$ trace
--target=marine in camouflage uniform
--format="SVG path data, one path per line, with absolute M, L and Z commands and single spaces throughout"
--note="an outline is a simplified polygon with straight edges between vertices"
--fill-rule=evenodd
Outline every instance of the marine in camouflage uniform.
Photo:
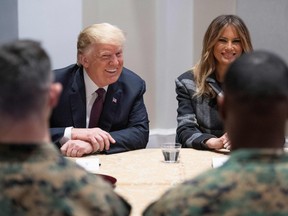
M 206 172 L 194 179 L 186 182 L 166 193 L 161 200 L 149 206 L 144 215 L 147 216 L 163 215 L 167 216 L 190 215 L 203 215 L 232 216 L 239 215 L 244 216 L 267 215 L 288 215 L 288 155 L 280 150 L 250 150 L 244 149 L 233 152 L 227 162 L 221 167 Z
M 244 54 L 233 62 L 228 70 L 223 83 L 224 96 L 218 99 L 219 110 L 231 143 L 231 151 L 230 158 L 221 167 L 207 171 L 194 179 L 186 182 L 170 190 L 157 201 L 149 206 L 144 212 L 144 216 L 171 215 L 234 216 L 258 216 L 263 215 L 284 216 L 288 215 L 288 155 L 283 149 L 285 133 L 285 125 L 288 119 L 288 68 L 285 62 L 274 54 L 263 51 L 256 51 L 248 54 Z
M 55 145 L 51 143 L 49 131 L 49 118 L 52 108 L 56 105 L 61 92 L 61 86 L 53 81 L 50 59 L 45 51 L 38 42 L 27 40 L 17 40 L 0 46 L 0 152 L 0 216 L 20 216 L 24 215 L 35 216 L 58 216 L 115 215 L 129 215 L 131 206 L 113 191 L 112 187 L 100 177 L 90 174 L 70 160 L 63 158 Z
M 61 156 L 58 150 L 52 143 L 13 145 L 0 143 L 0 154 L 0 215 L 10 216 L 33 215 L 42 216 L 46 215 L 52 216 L 61 215 L 65 216 L 108 215 L 129 215 L 131 206 L 113 191 L 113 189 L 108 183 L 104 182 L 101 178 L 87 172 L 75 163 Z

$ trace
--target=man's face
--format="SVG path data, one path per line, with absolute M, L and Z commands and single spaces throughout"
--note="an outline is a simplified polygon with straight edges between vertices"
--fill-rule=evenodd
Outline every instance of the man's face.
M 90 78 L 91 78 L 98 87 L 103 87 L 116 82 L 121 74 L 123 67 L 123 50 L 122 46 L 115 45 L 109 44 L 95 44 L 91 45 L 90 49 L 85 52 L 83 56 L 82 64 Z

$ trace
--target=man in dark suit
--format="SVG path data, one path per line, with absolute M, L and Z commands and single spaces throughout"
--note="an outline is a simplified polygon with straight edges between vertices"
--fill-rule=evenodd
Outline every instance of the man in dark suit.
M 55 82 L 60 82 L 64 88 L 57 107 L 53 111 L 50 120 L 50 129 L 53 142 L 59 146 L 63 154 L 67 156 L 81 157 L 86 154 L 101 152 L 108 154 L 143 148 L 145 148 L 148 141 L 149 133 L 149 121 L 143 98 L 146 89 L 144 80 L 134 73 L 123 66 L 123 46 L 125 39 L 123 32 L 118 28 L 112 25 L 105 23 L 92 25 L 86 28 L 79 34 L 77 46 L 77 64 L 71 65 L 65 68 L 55 70 Z M 93 103 L 98 100 L 103 101 L 102 110 L 98 123 L 92 123 L 97 117 L 90 117 L 95 112 Z M 102 100 L 102 93 L 94 92 L 99 88 L 105 93 Z M 96 112 L 100 110 L 102 108 L 96 108 Z

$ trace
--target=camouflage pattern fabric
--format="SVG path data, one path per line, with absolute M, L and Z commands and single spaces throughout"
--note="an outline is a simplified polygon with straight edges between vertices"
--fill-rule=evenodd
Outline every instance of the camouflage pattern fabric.
M 281 216 L 288 215 L 288 155 L 282 150 L 276 150 L 244 149 L 233 152 L 227 162 L 221 167 L 207 171 L 194 179 L 183 183 L 168 191 L 156 202 L 151 204 L 144 213 L 145 216 L 153 216 L 162 215 L 168 216 L 177 215 L 234 216 L 240 215 L 243 216 L 258 216 L 263 215 L 276 216 Z
M 48 215 L 51 216 L 61 215 L 65 216 L 108 215 L 129 215 L 131 207 L 128 203 L 115 193 L 110 185 L 102 180 L 102 178 L 88 173 L 73 162 L 61 156 L 58 149 L 52 144 L 43 143 L 38 145 L 33 144 L 19 145 L 14 145 L 0 144 L 0 215 L 10 216 L 19 216 L 23 215 L 40 216 Z

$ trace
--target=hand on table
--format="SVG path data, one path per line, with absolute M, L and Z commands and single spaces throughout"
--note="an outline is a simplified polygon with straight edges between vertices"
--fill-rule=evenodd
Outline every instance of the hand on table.
M 93 149 L 91 144 L 87 142 L 80 140 L 68 140 L 60 149 L 63 155 L 70 157 L 80 157 L 86 154 L 88 154 L 93 153 Z
M 230 142 L 228 138 L 227 133 L 224 134 L 224 135 L 218 138 L 211 138 L 207 140 L 205 144 L 209 147 L 207 148 L 214 149 L 220 149 L 224 148 L 230 150 L 231 148 Z
M 88 154 L 96 152 L 100 152 L 104 150 L 109 150 L 111 142 L 112 144 L 116 142 L 109 133 L 99 128 L 84 128 L 86 129 L 73 128 L 71 131 L 71 140 L 67 141 L 61 148 L 61 151 L 63 155 L 74 157 L 80 157 L 84 155 L 84 154 Z
M 226 133 L 221 137 L 219 138 L 222 139 L 223 144 L 223 148 L 228 149 L 226 150 L 231 150 L 231 147 L 229 139 L 227 133 Z

